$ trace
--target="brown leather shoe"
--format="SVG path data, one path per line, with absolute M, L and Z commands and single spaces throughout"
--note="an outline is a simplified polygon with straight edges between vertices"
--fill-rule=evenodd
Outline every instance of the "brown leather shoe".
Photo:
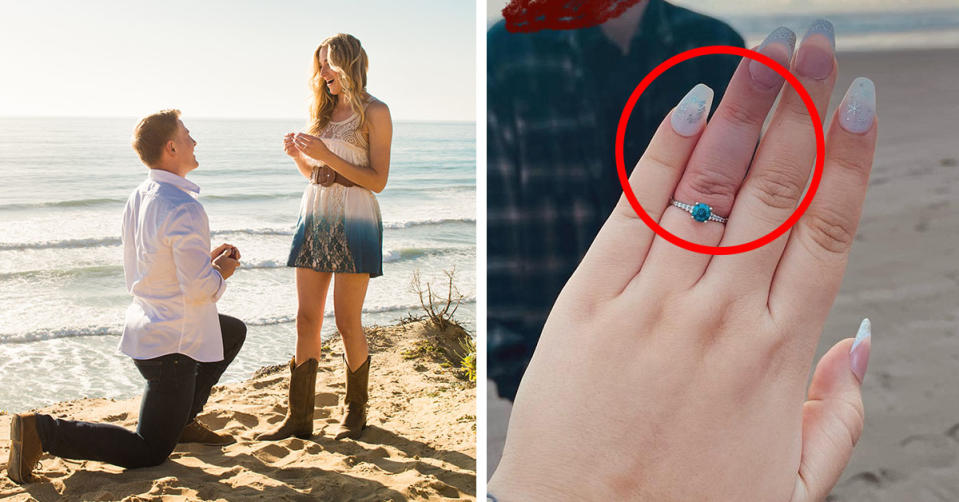
M 228 434 L 221 434 L 209 429 L 195 419 L 185 426 L 178 440 L 178 443 L 200 443 L 205 445 L 218 446 L 222 446 L 232 444 L 236 442 L 235 438 Z
M 288 409 L 286 417 L 279 427 L 271 432 L 259 435 L 257 440 L 278 440 L 293 436 L 306 440 L 312 436 L 312 432 L 315 403 L 315 384 L 318 365 L 318 361 L 312 358 L 296 366 L 294 357 L 290 362 L 291 375 L 288 393 Z
M 346 396 L 344 400 L 345 413 L 334 439 L 350 438 L 355 439 L 359 438 L 366 426 L 368 394 L 368 383 L 370 364 L 370 356 L 356 371 L 351 371 L 344 357 L 346 368 Z
M 42 455 L 42 446 L 37 427 L 36 414 L 19 414 L 12 417 L 10 428 L 10 436 L 11 444 L 7 469 L 9 478 L 20 485 L 32 481 L 32 472 Z

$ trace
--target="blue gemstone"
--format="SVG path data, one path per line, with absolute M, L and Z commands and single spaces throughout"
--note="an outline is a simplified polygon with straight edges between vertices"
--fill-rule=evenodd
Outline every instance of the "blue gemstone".
M 711 214 L 711 209 L 709 205 L 702 203 L 698 203 L 692 207 L 692 215 L 694 219 L 699 222 L 705 222 L 710 218 Z

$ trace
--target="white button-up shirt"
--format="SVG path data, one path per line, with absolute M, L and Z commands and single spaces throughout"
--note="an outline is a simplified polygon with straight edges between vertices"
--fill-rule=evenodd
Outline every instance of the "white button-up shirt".
M 124 271 L 127 289 L 134 297 L 128 310 L 119 350 L 135 359 L 148 359 L 174 353 L 184 354 L 200 362 L 219 361 L 223 359 L 222 339 L 216 303 L 225 290 L 226 282 L 210 262 L 211 241 L 207 215 L 197 198 L 200 187 L 182 177 L 164 170 L 150 169 L 148 178 L 129 196 L 123 215 L 122 239 L 124 250 Z

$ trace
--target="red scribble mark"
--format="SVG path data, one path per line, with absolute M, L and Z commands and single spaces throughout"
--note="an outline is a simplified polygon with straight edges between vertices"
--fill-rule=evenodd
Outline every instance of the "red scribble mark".
M 511 0 L 502 12 L 508 32 L 533 32 L 545 29 L 561 30 L 583 28 L 594 26 L 620 15 L 627 9 L 642 0 Z

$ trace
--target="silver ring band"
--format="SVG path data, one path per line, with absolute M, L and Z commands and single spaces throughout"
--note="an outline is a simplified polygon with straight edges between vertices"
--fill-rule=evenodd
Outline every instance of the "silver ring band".
M 727 223 L 727 218 L 726 218 L 713 214 L 711 206 L 698 202 L 692 205 L 681 202 L 671 198 L 671 205 L 688 212 L 694 220 L 701 222 L 712 221 L 723 224 Z

